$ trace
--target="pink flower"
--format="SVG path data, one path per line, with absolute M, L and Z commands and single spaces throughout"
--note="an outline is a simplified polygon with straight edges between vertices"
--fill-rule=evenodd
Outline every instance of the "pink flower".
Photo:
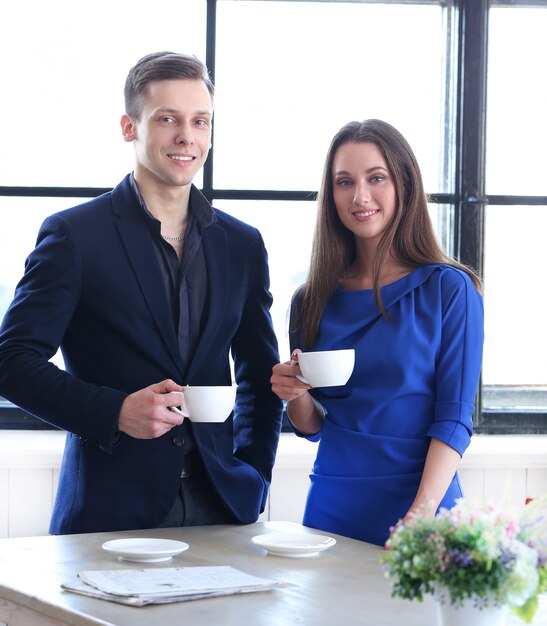
M 511 520 L 505 529 L 506 533 L 509 538 L 513 538 L 517 536 L 520 531 L 519 523 L 515 520 Z

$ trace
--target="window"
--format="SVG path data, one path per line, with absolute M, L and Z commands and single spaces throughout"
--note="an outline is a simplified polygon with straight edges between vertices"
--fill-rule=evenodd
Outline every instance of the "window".
M 446 66 L 451 51 L 445 44 L 445 32 L 451 15 L 436 2 L 422 5 L 323 2 L 221 1 L 217 3 L 215 46 L 215 122 L 211 193 L 217 205 L 261 229 L 269 254 L 274 305 L 272 313 L 280 343 L 281 359 L 289 358 L 286 319 L 292 293 L 305 278 L 308 268 L 315 217 L 314 192 L 319 186 L 325 156 L 332 136 L 347 120 L 386 116 L 409 137 L 421 163 L 427 187 L 436 193 L 448 191 L 447 160 L 441 157 L 446 151 L 451 120 L 447 120 L 447 108 L 438 104 L 447 91 Z M 444 223 L 448 214 L 436 205 L 434 209 L 441 236 L 446 233 Z M 260 202 L 245 199 L 259 192 L 270 193 L 271 201 Z M 240 35 L 234 38 L 234 24 L 246 24 Z M 376 51 L 385 48 L 387 40 L 392 51 L 379 57 Z M 401 107 L 401 92 L 407 94 Z
M 521 424 L 532 430 L 541 428 L 547 419 L 547 332 L 544 320 L 547 309 L 547 293 L 543 286 L 542 274 L 547 265 L 547 253 L 542 239 L 547 227 L 547 185 L 545 178 L 547 159 L 541 146 L 547 143 L 547 122 L 543 113 L 547 107 L 547 83 L 541 79 L 547 59 L 547 42 L 544 37 L 547 27 L 547 6 L 508 6 L 501 4 L 491 8 L 489 15 L 488 65 L 486 133 L 486 168 L 485 181 L 489 202 L 484 214 L 484 261 L 486 334 L 483 370 L 483 420 L 488 428 L 501 428 L 516 431 Z M 511 37 L 511 47 L 507 46 L 507 39 Z
M 486 168 L 485 181 L 489 204 L 485 212 L 484 241 L 485 314 L 487 330 L 483 376 L 483 404 L 486 419 L 490 414 L 499 417 L 520 413 L 519 419 L 533 427 L 535 416 L 547 420 L 547 331 L 543 321 L 547 307 L 547 293 L 543 287 L 542 275 L 547 265 L 547 254 L 542 234 L 547 228 L 547 185 L 545 181 L 547 158 L 544 151 L 537 148 L 547 143 L 547 122 L 542 112 L 547 108 L 547 85 L 540 77 L 544 72 L 547 59 L 547 42 L 543 36 L 547 28 L 547 10 L 544 2 L 543 8 L 531 6 L 493 6 L 489 14 Z M 515 427 L 508 418 L 505 428 Z M 506 44 L 511 37 L 510 49 Z
M 195 54 L 203 58 L 205 50 L 205 3 L 201 0 L 165 0 L 156 11 L 145 0 L 98 0 L 87 5 L 66 0 L 28 0 L 2 9 L 3 26 L 0 47 L 3 61 L 0 67 L 0 79 L 4 86 L 0 122 L 0 133 L 4 148 L 0 153 L 1 184 L 10 186 L 107 188 L 114 185 L 132 168 L 133 158 L 131 147 L 122 141 L 119 122 L 123 109 L 123 86 L 128 69 L 142 56 L 151 51 L 171 49 Z
M 437 3 L 419 5 L 364 3 L 247 1 L 220 0 L 217 4 L 215 81 L 217 86 L 215 114 L 214 188 L 221 189 L 317 190 L 328 144 L 337 130 L 348 120 L 381 117 L 390 120 L 406 134 L 420 159 L 428 189 L 436 192 L 443 191 L 443 160 L 439 158 L 444 148 L 445 108 L 438 103 L 443 94 L 446 50 L 444 32 L 446 11 Z M 236 24 L 246 25 L 238 37 L 233 36 Z
M 289 299 L 306 274 L 315 217 L 315 198 L 330 137 L 348 120 L 379 116 L 402 130 L 416 152 L 431 199 L 430 210 L 440 239 L 450 252 L 482 271 L 485 281 L 486 343 L 477 425 L 480 432 L 547 432 L 547 360 L 537 346 L 547 346 L 547 335 L 542 321 L 547 305 L 541 283 L 547 259 L 540 238 L 547 221 L 546 157 L 540 148 L 547 142 L 547 88 L 541 79 L 547 57 L 545 1 L 429 0 L 374 1 L 240 0 L 168 0 L 157 13 L 143 0 L 95 3 L 86 16 L 77 14 L 69 0 L 34 1 L 9 7 L 10 28 L 0 42 L 0 53 L 18 61 L 0 68 L 0 76 L 16 95 L 3 99 L 0 131 L 5 149 L 0 156 L 0 315 L 8 304 L 43 217 L 113 187 L 133 166 L 132 148 L 122 141 L 118 123 L 123 107 L 123 83 L 128 68 L 143 54 L 164 48 L 193 53 L 207 62 L 216 85 L 213 149 L 198 184 L 215 205 L 260 228 L 268 248 L 274 303 L 272 313 L 283 359 L 289 355 L 286 328 Z M 0 399 L 0 428 L 44 426 Z

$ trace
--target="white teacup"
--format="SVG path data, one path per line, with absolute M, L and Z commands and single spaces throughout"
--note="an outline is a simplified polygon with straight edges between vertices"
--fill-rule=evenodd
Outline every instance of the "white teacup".
M 350 377 L 353 371 L 355 360 L 355 349 L 343 349 L 338 350 L 307 352 L 298 353 L 298 362 L 302 375 L 297 377 L 302 381 L 314 387 L 323 387 L 340 386 L 346 384 Z
M 235 401 L 237 387 L 233 385 L 231 386 L 185 386 L 182 395 L 182 400 L 180 409 L 177 407 L 171 407 L 171 409 L 189 419 L 193 422 L 224 422 L 229 416 L 233 409 Z

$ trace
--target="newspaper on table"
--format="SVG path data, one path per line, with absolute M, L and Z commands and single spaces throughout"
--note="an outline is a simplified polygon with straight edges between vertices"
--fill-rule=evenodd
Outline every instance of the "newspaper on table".
M 60 585 L 64 590 L 106 600 L 134 606 L 175 602 L 227 595 L 271 590 L 282 583 L 251 575 L 230 566 L 197 566 L 193 567 L 114 570 L 98 570 L 82 571 L 78 573 L 78 580 Z

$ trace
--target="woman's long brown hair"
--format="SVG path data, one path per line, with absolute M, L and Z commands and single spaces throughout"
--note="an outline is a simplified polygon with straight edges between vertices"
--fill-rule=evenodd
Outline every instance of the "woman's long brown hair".
M 293 313 L 292 329 L 298 331 L 306 347 L 311 347 L 317 336 L 320 320 L 327 302 L 338 285 L 339 280 L 355 259 L 356 251 L 354 235 L 340 222 L 333 197 L 333 160 L 338 149 L 342 144 L 370 142 L 375 144 L 383 154 L 396 189 L 397 203 L 394 218 L 383 233 L 375 256 L 372 275 L 374 295 L 380 312 L 386 316 L 380 293 L 380 281 L 381 269 L 390 252 L 397 261 L 410 267 L 433 263 L 446 263 L 467 273 L 478 291 L 482 288 L 481 280 L 473 270 L 447 255 L 437 240 L 429 214 L 421 173 L 412 149 L 400 132 L 388 123 L 374 118 L 360 122 L 354 121 L 347 124 L 335 135 L 328 150 L 318 200 L 318 210 L 309 271 L 307 279 L 298 292 L 297 305 Z

